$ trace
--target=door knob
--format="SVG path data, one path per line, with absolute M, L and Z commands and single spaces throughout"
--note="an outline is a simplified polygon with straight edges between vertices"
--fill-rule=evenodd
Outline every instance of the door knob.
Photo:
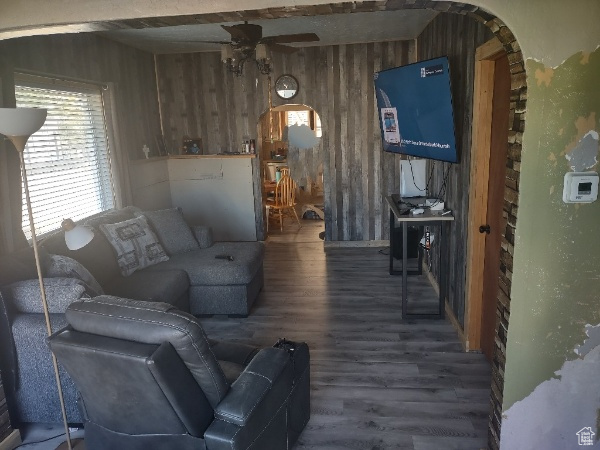
M 487 225 L 481 225 L 479 228 L 479 232 L 482 233 L 490 234 L 491 230 L 489 224 L 485 224 Z

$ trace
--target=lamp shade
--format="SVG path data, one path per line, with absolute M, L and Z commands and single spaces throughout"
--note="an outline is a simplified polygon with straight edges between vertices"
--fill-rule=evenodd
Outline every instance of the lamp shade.
M 88 227 L 77 225 L 70 219 L 65 219 L 62 223 L 62 227 L 65 232 L 65 242 L 69 250 L 77 250 L 84 247 L 93 239 L 94 235 L 93 231 Z
M 0 133 L 9 137 L 22 136 L 28 137 L 40 129 L 44 123 L 47 115 L 47 109 L 27 108 L 0 108 Z

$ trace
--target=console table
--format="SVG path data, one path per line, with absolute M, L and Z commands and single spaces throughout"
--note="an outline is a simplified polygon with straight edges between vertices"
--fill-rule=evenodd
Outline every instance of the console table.
M 394 230 L 397 224 L 401 224 L 402 228 L 402 315 L 403 319 L 442 319 L 444 315 L 445 292 L 446 286 L 445 272 L 442 265 L 442 257 L 439 258 L 439 272 L 440 276 L 439 285 L 439 309 L 438 313 L 430 314 L 408 314 L 408 294 L 407 290 L 408 276 L 419 272 L 409 272 L 407 268 L 407 244 L 408 224 L 420 227 L 429 226 L 435 226 L 439 227 L 440 232 L 437 240 L 440 246 L 440 256 L 445 254 L 444 224 L 454 221 L 453 215 L 449 213 L 443 215 L 439 212 L 433 213 L 427 209 L 421 214 L 416 215 L 411 212 L 404 215 L 400 209 L 401 200 L 399 195 L 395 195 L 386 196 L 386 200 L 390 208 L 390 275 L 399 274 L 393 270 L 393 248 Z

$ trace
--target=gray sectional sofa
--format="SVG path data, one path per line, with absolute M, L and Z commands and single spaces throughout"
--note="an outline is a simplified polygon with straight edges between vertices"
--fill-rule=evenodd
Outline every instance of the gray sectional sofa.
M 99 282 L 106 294 L 140 300 L 165 301 L 195 315 L 223 314 L 246 317 L 263 284 L 263 268 L 264 244 L 260 242 L 213 242 L 210 228 L 202 226 L 187 226 L 177 209 L 144 212 L 134 207 L 128 207 L 120 210 L 108 212 L 84 221 L 85 225 L 94 228 L 95 236 L 91 243 L 79 250 L 67 250 L 62 233 L 58 233 L 44 240 L 43 247 L 48 253 L 68 256 L 82 263 Z M 102 225 L 118 223 L 140 215 L 145 215 L 168 255 L 168 260 L 135 272 L 129 276 L 122 276 L 114 254 L 115 250 L 100 229 Z M 232 260 L 218 258 L 230 255 Z
M 53 331 L 65 326 L 64 312 L 71 302 L 103 294 L 140 300 L 170 303 L 182 311 L 198 315 L 226 314 L 236 316 L 247 316 L 263 284 L 263 266 L 264 244 L 260 242 L 212 242 L 210 229 L 202 226 L 188 227 L 177 209 L 149 212 L 143 212 L 134 206 L 105 213 L 82 222 L 94 230 L 94 239 L 80 250 L 72 251 L 66 247 L 62 231 L 49 237 L 42 242 L 42 264 L 46 270 L 45 283 Z M 61 422 L 61 417 L 49 352 L 45 342 L 46 334 L 38 284 L 30 250 L 18 255 L 0 258 L 0 272 L 4 267 L 4 281 L 0 275 L 0 337 L 2 343 L 0 366 L 12 421 L 17 422 Z M 123 277 L 114 249 L 101 227 L 128 221 L 143 215 L 164 248 L 163 260 Z M 71 379 L 61 369 L 61 376 L 69 421 L 73 423 L 82 422 L 76 403 L 77 393 Z M 85 269 L 64 267 L 65 260 L 79 262 Z

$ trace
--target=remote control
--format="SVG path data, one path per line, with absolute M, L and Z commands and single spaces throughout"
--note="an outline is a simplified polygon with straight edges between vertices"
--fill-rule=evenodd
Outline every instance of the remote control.
M 215 259 L 225 259 L 231 261 L 235 260 L 234 259 L 233 256 L 229 255 L 228 255 L 218 254 L 220 255 L 215 255 Z

